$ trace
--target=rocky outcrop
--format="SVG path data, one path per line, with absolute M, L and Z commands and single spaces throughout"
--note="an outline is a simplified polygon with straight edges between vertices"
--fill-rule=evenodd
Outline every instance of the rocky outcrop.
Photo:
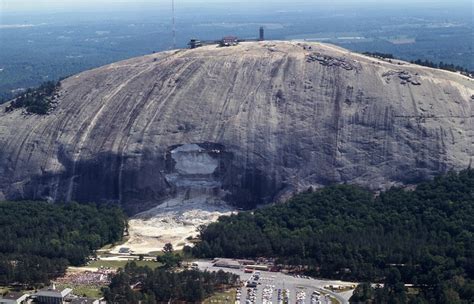
M 93 201 L 122 203 L 131 213 L 147 209 L 180 191 L 180 185 L 199 185 L 225 199 L 243 205 L 268 202 L 292 192 L 333 183 L 356 183 L 375 189 L 414 182 L 448 170 L 468 167 L 474 155 L 474 82 L 459 74 L 407 64 L 395 64 L 353 53 L 330 45 L 281 42 L 260 42 L 224 48 L 214 46 L 160 53 L 116 63 L 73 76 L 63 81 L 57 99 L 57 106 L 47 115 L 25 115 L 21 109 L 5 113 L 6 104 L 0 108 L 0 199 L 47 199 L 55 201 Z

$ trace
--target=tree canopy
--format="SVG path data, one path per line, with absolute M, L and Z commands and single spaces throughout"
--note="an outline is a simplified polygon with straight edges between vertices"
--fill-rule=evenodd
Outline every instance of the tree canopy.
M 47 81 L 49 82 L 45 82 L 38 87 L 33 89 L 32 88 L 28 89 L 24 92 L 17 95 L 11 102 L 9 106 L 5 108 L 6 113 L 7 112 L 15 110 L 13 109 L 24 108 L 28 114 L 33 114 L 46 115 L 52 109 L 55 98 L 54 94 L 60 86 L 60 82 Z
M 130 262 L 114 276 L 109 287 L 103 290 L 105 298 L 108 303 L 121 304 L 131 304 L 138 303 L 155 304 L 159 302 L 166 302 L 185 301 L 189 303 L 198 303 L 213 294 L 214 292 L 231 287 L 237 286 L 239 279 L 237 275 L 226 273 L 221 270 L 217 272 L 203 272 L 196 270 L 187 270 L 175 272 L 160 268 L 153 270 L 148 267 L 138 267 L 135 262 Z
M 68 265 L 80 265 L 86 262 L 88 256 L 95 250 L 107 244 L 119 241 L 122 237 L 126 222 L 125 216 L 119 208 L 111 206 L 98 206 L 91 204 L 79 204 L 75 203 L 63 204 L 53 204 L 42 202 L 0 202 L 0 284 L 5 285 L 16 282 L 31 285 L 42 283 L 47 283 L 52 279 L 63 274 Z
M 322 277 L 386 283 L 394 268 L 399 272 L 400 279 L 393 284 L 406 283 L 413 284 L 420 290 L 419 299 L 426 299 L 431 303 L 444 303 L 443 298 L 450 294 L 458 297 L 467 303 L 474 301 L 474 170 L 469 169 L 459 173 L 451 173 L 420 184 L 412 191 L 396 187 L 378 195 L 356 186 L 342 185 L 328 187 L 318 191 L 305 193 L 296 196 L 286 203 L 221 218 L 201 231 L 201 242 L 191 251 L 197 256 L 210 258 L 219 256 L 235 258 L 257 257 L 261 256 L 277 258 L 277 263 L 284 265 L 306 265 L 310 274 Z M 395 287 L 386 292 L 394 293 Z
M 157 256 L 157 262 L 159 262 L 163 264 L 163 268 L 168 269 L 169 269 L 180 266 L 182 261 L 182 257 L 178 254 L 174 253 L 174 251 L 173 247 L 171 243 L 166 243 L 164 246 L 162 252 L 164 253 L 161 255 Z

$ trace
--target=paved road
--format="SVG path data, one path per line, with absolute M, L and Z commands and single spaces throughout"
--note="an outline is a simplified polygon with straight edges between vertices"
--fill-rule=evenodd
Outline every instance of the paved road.
M 338 300 L 342 304 L 348 304 L 348 293 L 340 294 L 324 289 L 324 286 L 331 285 L 344 285 L 339 281 L 318 280 L 318 279 L 296 277 L 277 272 L 260 271 L 257 288 L 250 290 L 250 294 L 254 296 L 254 301 L 251 301 L 252 304 L 286 304 L 284 298 L 288 292 L 288 304 L 331 304 L 331 300 L 323 295 L 317 297 L 315 291 L 330 295 Z M 242 281 L 247 281 L 255 274 L 244 273 L 243 269 L 236 269 L 216 267 L 209 261 L 196 261 L 200 270 L 215 271 L 221 270 L 239 275 Z M 242 286 L 240 299 L 240 303 L 245 304 L 249 303 L 247 301 L 249 293 L 249 288 Z M 268 301 L 263 298 L 264 290 L 266 292 Z M 280 290 L 281 298 L 279 303 L 278 290 Z M 302 294 L 306 295 L 304 299 L 301 299 Z M 300 302 L 297 299 L 297 295 L 300 295 Z

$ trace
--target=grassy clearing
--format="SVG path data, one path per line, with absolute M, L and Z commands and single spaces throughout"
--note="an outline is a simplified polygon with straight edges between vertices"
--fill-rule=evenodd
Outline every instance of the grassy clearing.
M 420 293 L 420 289 L 419 288 L 409 287 L 407 289 L 407 294 L 414 295 L 418 295 Z
M 236 289 L 232 289 L 224 292 L 218 293 L 217 293 L 211 297 L 205 300 L 204 300 L 203 304 L 223 303 L 235 303 L 236 297 Z
M 149 253 L 144 256 L 146 256 L 150 257 L 151 256 L 153 257 L 160 256 L 164 255 L 164 252 L 160 250 L 161 251 L 155 251 L 149 252 Z M 174 250 L 173 253 L 182 256 L 184 255 L 182 250 Z
M 113 248 L 117 246 L 123 245 L 124 244 L 128 241 L 129 237 L 128 236 L 124 236 L 122 240 L 111 244 L 108 244 L 97 250 L 99 252 L 105 252 L 109 251 Z
M 94 298 L 98 299 L 102 297 L 103 296 L 101 290 L 101 288 L 97 286 L 83 285 L 63 284 L 57 286 L 60 288 L 69 288 L 73 289 L 73 293 L 76 295 L 89 297 L 90 298 Z
M 88 267 L 97 268 L 101 268 L 101 267 L 114 269 L 123 268 L 127 263 L 132 261 L 124 260 L 99 260 L 97 261 L 91 261 L 89 265 L 85 266 Z M 143 261 L 135 260 L 134 262 L 139 266 L 144 267 L 142 266 L 147 266 L 153 269 L 157 268 L 157 267 L 161 266 L 161 264 L 155 261 Z
M 180 255 L 184 262 L 185 261 L 194 260 L 195 258 L 187 254 L 186 254 L 181 250 L 176 250 L 172 253 Z M 154 257 L 161 256 L 164 254 L 163 251 L 153 251 L 144 256 L 149 257 Z

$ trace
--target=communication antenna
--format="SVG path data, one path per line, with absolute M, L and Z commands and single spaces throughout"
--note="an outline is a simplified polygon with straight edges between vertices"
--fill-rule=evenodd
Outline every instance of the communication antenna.
M 173 49 L 176 49 L 176 35 L 175 18 L 175 2 L 176 1 L 172 0 L 172 27 L 173 45 Z

